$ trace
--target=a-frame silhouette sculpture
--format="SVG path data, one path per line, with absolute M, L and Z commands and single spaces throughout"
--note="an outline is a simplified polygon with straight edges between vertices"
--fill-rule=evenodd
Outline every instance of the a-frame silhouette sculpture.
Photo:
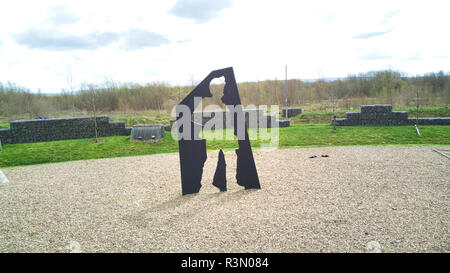
M 211 82 L 214 78 L 225 77 L 224 96 L 220 99 L 229 109 L 233 117 L 234 135 L 238 136 L 238 149 L 235 150 L 237 155 L 237 171 L 236 175 L 237 183 L 247 189 L 260 189 L 260 185 L 245 121 L 245 117 L 242 106 L 234 74 L 233 67 L 213 71 L 184 98 L 176 107 L 177 121 L 179 123 L 183 113 L 179 106 L 186 106 L 190 109 L 191 117 L 190 126 L 183 128 L 185 126 L 179 126 L 178 129 L 190 130 L 190 134 L 183 134 L 191 137 L 179 139 L 179 151 L 181 172 L 182 192 L 183 195 L 187 194 L 198 193 L 201 187 L 201 181 L 204 164 L 207 158 L 206 140 L 198 137 L 198 134 L 201 130 L 202 125 L 194 122 L 192 119 L 195 107 L 196 107 L 194 98 L 198 97 L 202 99 L 206 97 L 212 97 L 209 87 Z M 222 191 L 226 191 L 225 164 L 224 154 L 220 150 L 218 164 L 214 178 L 213 184 Z M 238 133 L 238 125 L 240 124 L 239 130 L 243 127 L 245 134 Z

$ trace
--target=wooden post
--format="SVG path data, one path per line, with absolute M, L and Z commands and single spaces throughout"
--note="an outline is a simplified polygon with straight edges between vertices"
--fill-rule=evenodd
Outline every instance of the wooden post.
M 417 133 L 419 137 L 421 136 L 418 126 L 419 110 L 419 88 L 417 88 L 416 91 L 416 121 L 415 128 Z

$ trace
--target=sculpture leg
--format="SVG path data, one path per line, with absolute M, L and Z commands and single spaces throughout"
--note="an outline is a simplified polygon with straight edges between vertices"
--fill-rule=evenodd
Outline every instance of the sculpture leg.
M 217 167 L 214 176 L 213 181 L 213 185 L 220 189 L 221 193 L 227 190 L 226 179 L 226 164 L 223 151 L 221 150 L 220 149 Z

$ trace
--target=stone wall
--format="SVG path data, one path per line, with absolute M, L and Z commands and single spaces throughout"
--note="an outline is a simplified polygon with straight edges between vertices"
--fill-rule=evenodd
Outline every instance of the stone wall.
M 10 137 L 10 129 L 0 129 L 0 140 L 2 144 L 6 144 L 7 142 L 5 141 L 9 141 Z
M 71 118 L 50 119 L 32 120 L 22 120 L 10 122 L 10 128 L 0 130 L 0 136 L 2 143 L 9 144 L 63 140 L 68 139 L 91 138 L 95 137 L 94 120 L 92 117 L 75 117 Z M 100 137 L 115 136 L 121 136 L 130 135 L 131 128 L 125 127 L 125 122 L 121 121 L 115 122 L 109 122 L 109 116 L 96 116 L 98 131 Z
M 418 118 L 418 125 L 450 125 L 450 117 L 428 117 L 426 118 Z M 416 118 L 409 118 L 409 124 L 411 125 L 415 125 L 416 123 Z
M 376 125 L 413 125 L 417 122 L 415 118 L 408 118 L 408 111 L 392 111 L 392 105 L 386 104 L 381 105 L 360 105 L 360 112 L 346 112 L 346 118 L 336 118 L 336 126 L 353 126 Z M 419 118 L 419 125 L 450 125 L 450 117 L 445 117 L 443 118 Z
M 288 108 L 290 107 L 286 108 L 287 107 L 283 108 L 282 117 L 286 117 L 286 113 L 288 118 L 296 116 L 302 113 L 302 109 L 300 108 Z

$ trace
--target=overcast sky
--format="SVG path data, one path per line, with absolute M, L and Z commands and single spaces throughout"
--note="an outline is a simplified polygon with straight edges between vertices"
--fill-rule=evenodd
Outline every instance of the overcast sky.
M 0 21 L 0 82 L 11 81 L 35 91 L 39 89 L 43 92 L 57 92 L 68 87 L 67 78 L 72 75 L 73 86 L 83 82 L 98 83 L 108 79 L 124 82 L 139 82 L 164 81 L 174 85 L 190 83 L 191 79 L 201 81 L 211 70 L 233 66 L 238 81 L 253 81 L 269 79 L 284 79 L 284 66 L 288 64 L 288 77 L 301 79 L 343 77 L 351 73 L 367 72 L 371 70 L 394 69 L 413 75 L 442 70 L 450 71 L 449 1 L 329 1 L 235 0 L 95 1 L 15 1 L 2 2 Z

